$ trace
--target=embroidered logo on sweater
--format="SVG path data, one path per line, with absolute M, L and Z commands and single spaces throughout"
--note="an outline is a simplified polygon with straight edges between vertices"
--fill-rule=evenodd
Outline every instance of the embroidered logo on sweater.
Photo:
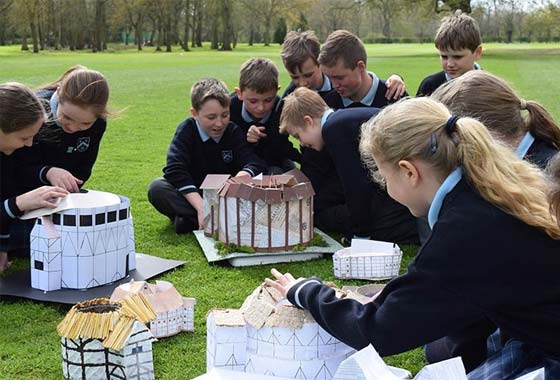
M 222 153 L 222 157 L 224 162 L 227 163 L 231 163 L 233 160 L 233 151 L 231 150 L 223 150 Z
M 90 137 L 80 137 L 77 142 L 76 150 L 80 152 L 84 152 L 89 148 L 90 142 Z

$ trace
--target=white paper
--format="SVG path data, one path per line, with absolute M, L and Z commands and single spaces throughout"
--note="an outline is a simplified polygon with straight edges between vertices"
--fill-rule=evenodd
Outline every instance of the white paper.
M 69 209 L 82 208 L 91 208 L 115 205 L 119 205 L 121 201 L 119 196 L 114 194 L 100 191 L 90 190 L 86 193 L 72 193 L 63 198 L 57 198 L 58 204 L 56 208 L 42 208 L 30 211 L 21 216 L 20 219 L 30 219 L 52 214 Z
M 363 349 L 352 355 L 347 359 L 343 361 L 334 375 L 333 380 L 397 380 L 400 378 L 394 374 L 384 362 L 372 345 L 371 344 Z
M 246 380 L 294 380 L 290 378 L 271 376 L 260 374 L 254 374 L 250 373 L 213 368 L 211 371 L 206 374 L 200 376 L 191 380 L 237 380 L 241 379 Z
M 352 239 L 350 253 L 352 255 L 360 254 L 361 255 L 379 255 L 394 254 L 396 250 L 400 250 L 399 246 L 389 242 L 378 241 L 363 239 Z
M 468 380 L 465 371 L 462 361 L 460 357 L 456 357 L 451 359 L 432 364 L 426 366 L 416 375 L 415 380 Z
M 541 368 L 537 370 L 532 372 L 531 372 L 516 379 L 514 380 L 544 380 L 545 378 L 545 372 L 544 368 Z

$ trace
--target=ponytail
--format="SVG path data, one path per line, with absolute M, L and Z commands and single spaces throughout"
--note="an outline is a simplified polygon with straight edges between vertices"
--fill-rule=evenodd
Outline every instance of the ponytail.
M 528 112 L 527 126 L 532 135 L 540 139 L 545 141 L 557 149 L 560 149 L 560 129 L 548 111 L 539 103 L 531 101 L 522 102 L 522 106 L 524 103 Z
M 560 238 L 560 230 L 555 217 L 551 214 L 547 196 L 547 184 L 540 170 L 528 163 L 517 158 L 512 150 L 494 140 L 484 125 L 475 119 L 464 117 L 453 120 L 449 111 L 440 103 L 428 98 L 418 98 L 401 101 L 388 107 L 363 126 L 360 150 L 366 164 L 375 171 L 373 158 L 396 166 L 400 160 L 410 160 L 419 159 L 429 164 L 444 178 L 458 165 L 464 169 L 464 176 L 485 200 L 527 224 L 541 229 L 554 238 Z
M 507 142 L 516 141 L 528 131 L 534 136 L 545 141 L 560 150 L 560 129 L 551 116 L 542 105 L 532 101 L 526 101 L 520 98 L 506 81 L 485 71 L 477 70 L 472 70 L 459 77 L 440 86 L 430 97 L 446 105 L 452 113 L 478 119 L 498 138 Z M 528 110 L 528 118 L 523 115 L 523 110 Z
M 558 220 L 560 220 L 560 153 L 558 153 L 550 160 L 546 168 L 546 173 L 548 178 L 549 184 L 549 196 L 550 208 Z

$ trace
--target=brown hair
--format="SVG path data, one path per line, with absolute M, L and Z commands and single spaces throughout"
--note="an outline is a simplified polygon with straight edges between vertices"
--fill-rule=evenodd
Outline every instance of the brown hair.
M 472 53 L 481 45 L 482 40 L 478 24 L 475 19 L 457 10 L 454 14 L 443 18 L 434 38 L 436 48 L 443 50 L 457 50 L 469 49 Z
M 317 92 L 304 87 L 299 87 L 292 93 L 285 98 L 282 113 L 280 119 L 280 133 L 287 134 L 290 127 L 304 127 L 303 116 L 310 116 L 313 118 L 321 117 L 324 112 L 329 107 Z
M 22 84 L 15 82 L 9 82 L 0 85 L 0 130 L 5 134 L 16 132 L 22 130 L 31 126 L 41 119 L 45 120 L 46 116 L 44 108 L 41 102 L 35 94 L 28 88 Z
M 89 109 L 99 118 L 106 118 L 108 113 L 107 109 L 107 105 L 109 97 L 109 87 L 106 78 L 98 71 L 92 70 L 80 65 L 75 65 L 62 74 L 60 78 L 55 81 L 40 88 L 46 90 L 58 90 L 58 99 L 61 104 L 69 102 L 77 106 Z
M 272 60 L 265 58 L 251 58 L 242 64 L 240 71 L 239 86 L 240 90 L 250 89 L 255 91 L 260 94 L 262 94 L 273 90 L 278 91 L 278 71 Z
M 328 37 L 320 51 L 318 59 L 319 64 L 328 67 L 335 66 L 340 59 L 346 68 L 352 70 L 356 68 L 358 61 L 362 61 L 367 65 L 367 55 L 364 44 L 362 42 L 356 35 L 346 30 L 338 30 L 331 33 Z
M 518 97 L 506 81 L 485 71 L 477 70 L 472 70 L 438 88 L 430 97 L 445 104 L 452 112 L 462 116 L 477 118 L 502 140 L 510 141 L 529 131 L 536 137 L 545 141 L 560 150 L 560 129 L 550 114 L 538 102 L 526 101 Z M 528 116 L 524 117 L 523 110 L 528 110 Z
M 318 58 L 320 51 L 320 43 L 314 31 L 306 31 L 302 32 L 290 31 L 285 38 L 280 55 L 284 65 L 289 72 L 293 73 L 297 70 L 302 71 L 302 66 L 310 57 L 316 65 L 319 65 Z
M 538 168 L 516 157 L 513 151 L 492 138 L 485 126 L 475 119 L 464 117 L 458 119 L 453 130 L 449 131 L 446 125 L 452 115 L 444 105 L 429 98 L 422 97 L 401 101 L 385 108 L 374 118 L 363 125 L 360 144 L 360 152 L 363 159 L 373 172 L 375 170 L 375 159 L 396 167 L 399 161 L 419 159 L 430 165 L 443 180 L 457 166 L 463 167 L 465 177 L 485 200 L 527 224 L 541 229 L 554 239 L 560 238 L 560 230 L 555 217 L 550 211 L 550 205 L 548 201 L 548 187 L 543 174 Z
M 229 107 L 230 103 L 230 99 L 229 92 L 224 82 L 213 78 L 206 78 L 198 81 L 191 87 L 191 106 L 198 111 L 207 101 L 212 99 L 217 100 L 222 107 Z
M 560 218 L 560 153 L 557 153 L 549 162 L 546 168 L 546 173 L 548 178 L 549 184 L 549 199 L 551 210 L 555 215 L 558 221 Z

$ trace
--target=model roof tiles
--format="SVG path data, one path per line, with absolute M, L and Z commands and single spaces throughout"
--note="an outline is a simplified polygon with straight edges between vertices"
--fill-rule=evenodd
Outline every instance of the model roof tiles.
M 244 199 L 253 202 L 261 200 L 268 204 L 274 204 L 307 198 L 315 194 L 312 186 L 308 179 L 301 171 L 295 169 L 285 174 L 270 176 L 264 176 L 252 178 L 246 176 L 236 177 L 231 177 L 228 175 L 207 175 L 200 188 L 206 190 L 217 190 L 220 197 L 237 198 Z

